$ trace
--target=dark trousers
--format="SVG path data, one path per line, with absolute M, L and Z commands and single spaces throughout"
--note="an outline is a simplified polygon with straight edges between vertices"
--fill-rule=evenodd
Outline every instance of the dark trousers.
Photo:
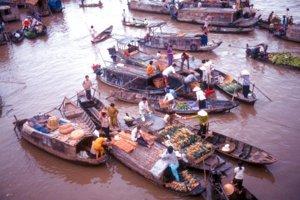
M 143 137 L 139 137 L 138 139 L 137 137 L 137 143 L 141 145 L 142 146 L 148 147 L 148 145 L 149 145 L 147 141 L 145 141 Z
M 202 100 L 198 102 L 199 104 L 199 108 L 200 110 L 206 108 L 206 100 Z
M 110 133 L 109 127 L 102 127 L 102 131 L 104 132 L 106 138 L 110 141 L 111 141 L 111 138 L 109 133 Z
M 200 124 L 200 129 L 198 131 L 198 135 L 202 136 L 201 137 L 201 138 L 205 138 L 207 130 L 207 125 L 205 124 Z
M 86 94 L 86 98 L 89 100 L 91 100 L 91 90 L 85 90 Z
M 248 98 L 248 95 L 250 91 L 250 86 L 248 85 L 243 85 L 243 94 L 245 98 Z
M 234 177 L 233 182 L 235 186 L 236 186 L 238 190 L 241 190 L 243 187 L 243 179 L 235 179 Z

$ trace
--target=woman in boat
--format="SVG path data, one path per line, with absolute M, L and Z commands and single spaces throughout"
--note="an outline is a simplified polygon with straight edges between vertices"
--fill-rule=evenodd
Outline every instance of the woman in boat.
M 140 101 L 138 105 L 139 107 L 139 112 L 141 116 L 142 121 L 145 121 L 146 119 L 146 115 L 150 114 L 152 113 L 150 109 L 149 108 L 148 102 L 146 97 L 144 97 L 143 96 L 142 101 Z
M 209 128 L 209 122 L 208 113 L 204 110 L 203 109 L 201 110 L 197 113 L 197 115 L 187 117 L 183 117 L 183 119 L 192 119 L 194 118 L 198 119 L 200 128 L 199 127 L 198 134 L 199 135 L 203 138 L 205 138 L 207 135 Z
M 251 85 L 250 78 L 250 72 L 249 74 L 248 70 L 245 69 L 241 71 L 241 76 L 240 74 L 239 79 L 241 78 L 243 82 L 242 83 L 242 88 L 243 96 L 246 98 L 248 98 L 248 96 L 250 92 L 250 83 Z
M 235 176 L 234 177 L 233 182 L 238 190 L 241 191 L 243 187 L 243 180 L 245 168 L 244 169 L 243 164 L 241 160 L 239 163 L 238 161 L 238 167 L 234 168 L 234 172 Z
M 171 172 L 177 182 L 180 182 L 180 179 L 178 171 L 179 165 L 179 163 L 176 155 L 174 151 L 172 146 L 168 146 L 167 150 L 161 155 L 162 160 L 166 161 L 168 164 L 168 168 Z
M 110 117 L 110 123 L 111 127 L 118 127 L 118 113 L 119 113 L 118 109 L 115 108 L 115 104 L 113 103 L 111 103 L 109 107 L 107 109 L 108 116 Z
M 99 115 L 100 122 L 101 124 L 101 128 L 105 135 L 108 140 L 111 141 L 110 132 L 109 121 L 109 117 L 105 111 L 103 110 L 102 110 Z
M 193 91 L 195 92 L 196 96 L 196 101 L 197 101 L 199 106 L 199 110 L 207 108 L 206 107 L 206 98 L 204 92 L 200 89 L 201 88 L 197 86 L 195 87 L 194 87 Z
M 148 147 L 149 148 L 151 147 L 148 143 L 141 135 L 142 131 L 141 133 L 141 126 L 139 125 L 135 127 L 131 132 L 131 140 L 135 142 L 136 142 L 142 146 Z
M 90 152 L 97 157 L 95 158 L 98 159 L 100 154 L 100 157 L 104 155 L 105 153 L 104 145 L 108 145 L 107 138 L 101 137 L 99 137 L 93 141 L 92 144 Z

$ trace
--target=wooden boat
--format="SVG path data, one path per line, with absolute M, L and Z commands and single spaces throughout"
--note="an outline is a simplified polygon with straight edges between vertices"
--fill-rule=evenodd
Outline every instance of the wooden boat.
M 0 15 L 4 22 L 16 21 L 20 20 L 20 14 L 19 10 L 15 4 L 11 3 L 10 5 L 4 5 L 0 4 Z
M 20 29 L 16 31 L 11 34 L 11 38 L 10 38 L 13 43 L 18 43 L 22 42 L 25 37 L 23 30 Z
M 127 26 L 139 28 L 146 28 L 148 24 L 148 22 L 143 20 L 138 19 L 134 19 L 131 21 L 122 21 L 122 24 L 125 26 Z
M 7 32 L 4 32 L 0 33 L 0 47 L 2 45 L 6 45 L 9 41 L 9 33 Z
M 147 0 L 140 1 L 136 0 L 130 0 L 128 3 L 128 5 L 129 9 L 134 10 L 146 12 L 148 12 L 160 14 L 169 14 L 169 10 L 168 5 L 163 2 L 159 0 L 153 0 L 155 1 Z
M 59 157 L 66 160 L 82 164 L 94 165 L 98 165 L 104 163 L 107 159 L 107 154 L 97 159 L 90 154 L 90 148 L 92 144 L 92 141 L 96 139 L 92 134 L 95 129 L 94 125 L 87 115 L 76 104 L 65 98 L 62 105 L 62 112 L 66 119 L 59 117 L 59 124 L 62 125 L 68 123 L 76 124 L 74 128 L 83 130 L 84 134 L 79 135 L 79 134 L 76 135 L 72 133 L 65 135 L 60 133 L 59 129 L 52 130 L 47 126 L 47 122 L 50 116 L 49 114 L 37 115 L 30 119 L 22 120 L 22 123 L 16 122 L 17 127 L 20 131 L 22 138 L 41 149 L 49 153 Z
M 87 3 L 79 4 L 80 9 L 81 8 L 90 7 L 98 7 L 102 8 L 103 7 L 103 3 L 100 1 L 97 3 Z
M 300 42 L 300 24 L 295 24 L 293 25 L 289 25 L 285 33 L 283 34 L 276 32 L 274 32 L 274 34 L 275 36 L 280 38 L 286 40 L 294 42 Z
M 253 48 L 247 47 L 246 52 L 246 56 L 254 59 L 259 61 L 268 63 L 282 67 L 293 69 L 300 69 L 300 57 L 295 56 L 290 53 L 286 52 L 268 52 L 265 54 L 260 54 L 259 51 L 259 46 L 257 45 Z
M 245 98 L 242 93 L 242 86 L 237 80 L 233 79 L 233 77 L 218 70 L 213 70 L 212 73 L 212 75 L 214 82 L 215 87 L 221 91 L 225 94 L 229 96 L 238 101 L 249 104 L 253 105 L 256 101 L 257 99 L 255 93 L 251 92 L 247 99 Z M 223 78 L 223 82 L 222 83 L 219 81 L 221 77 L 222 80 Z
M 180 169 L 184 182 L 179 183 L 179 182 L 174 181 L 170 183 L 166 182 L 164 174 L 162 178 L 158 178 L 151 173 L 151 169 L 160 158 L 161 153 L 166 150 L 166 147 L 154 141 L 150 148 L 144 147 L 133 142 L 125 138 L 130 138 L 130 134 L 126 134 L 125 131 L 117 134 L 112 141 L 112 147 L 110 151 L 111 154 L 122 163 L 129 168 L 134 171 L 160 186 L 173 191 L 188 195 L 201 195 L 205 198 L 205 194 L 204 179 L 197 179 L 193 178 L 194 184 L 191 184 L 191 179 L 186 178 L 185 174 L 187 173 L 193 176 L 192 172 L 186 169 L 184 173 L 182 169 Z M 184 187 L 174 187 L 170 185 L 180 184 Z M 123 150 L 118 144 L 123 144 L 124 148 Z M 130 149 L 129 150 L 128 146 L 133 148 Z M 119 140 L 115 139 L 119 137 Z
M 177 15 L 177 20 L 183 22 L 203 24 L 207 21 L 208 21 L 209 25 L 214 26 L 228 27 L 232 27 L 232 26 L 245 28 L 248 27 L 252 27 L 256 25 L 256 24 L 259 20 L 260 16 L 248 18 L 238 17 L 239 15 L 237 10 L 230 8 L 220 8 L 202 7 L 199 7 L 195 8 L 187 8 L 179 9 Z M 212 16 L 208 19 L 207 16 Z
M 95 44 L 96 43 L 103 41 L 110 37 L 113 29 L 113 26 L 112 25 L 110 26 L 104 30 L 100 33 L 93 39 L 92 40 L 91 42 Z
M 213 144 L 216 150 L 217 151 L 221 154 L 252 164 L 262 165 L 266 165 L 271 164 L 277 161 L 277 160 L 274 156 L 267 152 L 259 148 L 241 141 L 234 138 L 229 137 L 217 132 L 212 132 L 211 136 L 207 137 L 206 140 L 212 144 Z M 230 150 L 228 152 L 224 151 L 222 151 L 222 149 L 225 145 L 226 144 L 230 144 L 229 148 Z M 200 126 L 196 126 L 193 130 L 198 130 Z
M 165 85 L 161 74 L 159 72 L 153 76 L 149 77 L 146 73 L 145 69 L 130 65 L 118 62 L 120 63 L 112 63 L 108 66 L 102 69 L 102 75 L 96 77 L 103 83 L 112 87 L 119 89 L 126 89 L 130 91 L 137 92 L 141 94 L 156 95 L 160 95 L 165 93 L 164 89 Z M 174 76 L 169 76 L 169 84 L 171 88 L 177 89 L 182 87 L 182 81 L 178 78 Z
M 198 103 L 194 101 L 188 100 L 176 100 L 175 106 L 174 109 L 165 108 L 160 106 L 159 102 L 157 101 L 153 104 L 153 108 L 157 111 L 165 113 L 172 111 L 178 114 L 183 114 L 187 115 L 192 114 L 196 114 L 199 110 Z M 215 100 L 207 99 L 206 102 L 207 107 L 204 110 L 209 113 L 219 113 L 230 112 L 230 110 L 240 105 L 236 102 L 225 100 Z
M 239 27 L 226 27 L 214 26 L 210 26 L 209 29 L 210 32 L 219 33 L 238 33 L 236 34 L 243 33 L 249 33 L 254 31 L 254 27 L 245 27 L 247 28 Z
M 221 45 L 223 43 L 220 41 L 216 42 L 212 40 L 212 42 L 208 42 L 208 44 L 206 45 L 202 45 L 200 41 L 201 37 L 201 34 L 184 33 L 180 34 L 174 33 L 166 33 L 160 32 L 162 33 L 157 33 L 148 35 L 144 38 L 139 40 L 139 44 L 143 46 L 154 48 L 162 49 L 166 49 L 167 48 L 169 44 L 171 44 L 173 49 L 176 50 L 189 51 L 193 52 L 208 51 L 212 51 Z
M 87 100 L 85 94 L 80 94 L 80 92 L 77 96 L 77 100 L 81 108 L 88 114 L 95 125 L 97 130 L 101 128 L 101 125 L 99 117 L 99 111 L 103 109 L 104 108 L 104 104 L 98 99 L 94 97 L 93 96 L 92 100 Z

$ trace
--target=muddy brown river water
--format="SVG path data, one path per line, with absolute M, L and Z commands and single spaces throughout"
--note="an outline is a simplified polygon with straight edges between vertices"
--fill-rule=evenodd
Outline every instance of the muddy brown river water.
M 40 112 L 45 112 L 50 110 L 61 102 L 64 96 L 73 96 L 75 92 L 81 90 L 81 85 L 84 75 L 88 74 L 96 81 L 90 66 L 94 63 L 102 63 L 102 59 L 110 60 L 106 49 L 116 42 L 112 39 L 96 45 L 91 45 L 88 27 L 93 24 L 99 31 L 113 23 L 115 34 L 139 36 L 144 34 L 143 30 L 125 27 L 121 25 L 121 10 L 126 7 L 126 1 L 116 0 L 104 0 L 104 9 L 94 8 L 80 9 L 75 1 L 65 1 L 63 14 L 57 14 L 43 19 L 48 27 L 48 36 L 34 40 L 25 40 L 19 45 L 0 46 L 0 93 L 5 102 L 6 106 L 0 119 L 0 199 L 48 200 L 63 199 L 196 199 L 175 194 L 158 187 L 130 170 L 113 158 L 105 165 L 97 167 L 87 167 L 75 165 L 50 155 L 17 138 L 13 130 L 13 115 L 23 118 L 29 117 Z M 198 58 L 211 58 L 218 68 L 237 76 L 242 69 L 247 68 L 251 73 L 252 81 L 271 98 L 272 102 L 259 93 L 257 93 L 259 99 L 254 107 L 242 105 L 228 114 L 211 116 L 211 129 L 236 138 L 262 148 L 278 157 L 278 162 L 270 166 L 262 167 L 246 165 L 246 175 L 243 183 L 260 199 L 267 200 L 298 200 L 300 195 L 300 158 L 299 154 L 300 130 L 300 71 L 289 70 L 261 63 L 245 58 L 244 49 L 229 47 L 229 44 L 245 47 L 246 43 L 255 44 L 261 42 L 268 42 L 270 50 L 300 52 L 300 44 L 280 40 L 271 36 L 265 31 L 257 29 L 253 33 L 245 35 L 211 34 L 210 39 L 223 40 L 223 44 L 213 52 L 193 54 Z M 296 0 L 280 1 L 273 0 L 263 1 L 252 1 L 259 10 L 268 14 L 271 9 L 284 14 L 285 7 L 289 6 L 296 21 L 300 22 L 300 2 Z M 146 18 L 150 21 L 157 21 L 164 20 L 168 22 L 167 31 L 186 31 L 195 32 L 200 29 L 197 25 L 176 23 L 171 21 L 168 16 L 154 15 L 137 12 L 129 13 L 137 18 Z M 118 108 L 123 110 L 121 116 L 127 111 L 137 115 L 137 106 L 117 102 Z M 109 95 L 111 88 L 100 85 L 101 97 L 105 98 Z M 11 30 L 18 27 L 21 23 L 12 23 L 6 27 Z M 7 84 L 2 81 L 24 82 L 26 84 Z M 226 98 L 219 93 L 219 98 Z M 235 164 L 234 160 L 225 158 Z

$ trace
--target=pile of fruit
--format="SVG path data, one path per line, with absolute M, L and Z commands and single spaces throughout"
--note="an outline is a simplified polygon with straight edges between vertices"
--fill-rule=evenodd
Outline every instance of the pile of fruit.
M 223 90 L 224 90 L 229 93 L 233 94 L 235 91 L 236 93 L 242 89 L 242 86 L 240 84 L 236 83 L 230 83 L 228 84 L 227 84 L 223 86 Z
M 199 184 L 199 182 L 186 170 L 184 171 L 181 172 L 181 173 L 183 180 L 183 182 L 180 182 L 174 181 L 165 185 L 167 188 L 171 188 L 176 191 L 182 192 L 186 192 L 191 191 L 196 188 Z
M 269 53 L 268 56 L 268 58 L 273 64 L 280 65 L 292 66 L 293 67 L 300 68 L 300 57 L 293 56 L 291 53 Z
M 190 107 L 187 103 L 183 102 L 178 102 L 176 105 L 176 110 L 182 110 L 183 111 L 190 110 Z
M 212 151 L 212 144 L 200 141 L 197 141 L 197 142 L 187 147 L 186 150 L 185 150 L 188 157 L 189 158 L 194 158 L 192 159 L 196 160 L 203 157 L 205 155 L 211 151 Z M 201 161 L 200 159 L 199 162 Z
M 165 144 L 169 143 L 173 146 L 174 150 L 186 153 L 187 155 L 188 160 L 192 160 L 196 163 L 201 162 L 201 158 L 212 151 L 213 149 L 212 144 L 208 143 L 207 142 L 203 140 L 197 135 L 193 133 L 188 129 L 184 127 L 180 126 L 169 126 L 160 132 Z

